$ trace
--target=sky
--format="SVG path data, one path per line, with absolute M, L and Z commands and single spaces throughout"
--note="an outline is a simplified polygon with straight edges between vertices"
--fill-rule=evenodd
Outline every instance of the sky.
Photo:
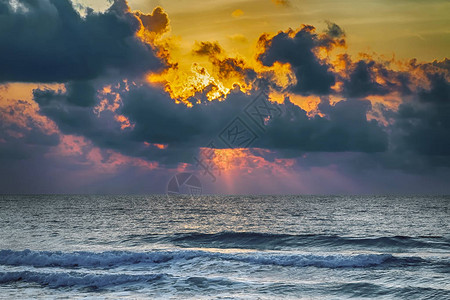
M 165 193 L 170 179 L 178 173 L 191 173 L 198 177 L 206 194 L 450 194 L 450 66 L 450 2 L 445 0 L 372 1 L 252 0 L 205 1 L 133 0 L 98 1 L 90 0 L 0 0 L 0 193 Z

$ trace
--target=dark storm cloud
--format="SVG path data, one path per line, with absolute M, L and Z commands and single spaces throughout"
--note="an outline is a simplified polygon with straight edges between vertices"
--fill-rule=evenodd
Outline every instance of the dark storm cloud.
M 370 101 L 357 99 L 345 99 L 332 105 L 324 96 L 317 110 L 324 116 L 309 117 L 306 112 L 286 99 L 284 104 L 278 104 L 284 114 L 269 121 L 263 133 L 258 132 L 259 139 L 251 146 L 280 151 L 277 156 L 296 157 L 306 152 L 349 152 L 380 153 L 374 161 L 380 166 L 413 171 L 423 170 L 433 165 L 449 165 L 450 145 L 450 128 L 448 116 L 450 112 L 448 92 L 449 84 L 444 75 L 429 74 L 432 83 L 430 89 L 422 89 L 416 101 L 402 103 L 398 111 L 386 109 L 386 118 L 394 120 L 393 124 L 387 126 L 366 117 L 372 108 Z M 118 113 L 125 115 L 135 127 L 117 134 L 105 132 L 91 133 L 87 136 L 99 145 L 112 148 L 128 155 L 139 156 L 167 163 L 192 162 L 192 156 L 198 148 L 206 146 L 208 142 L 217 136 L 232 119 L 242 113 L 245 106 L 253 100 L 258 92 L 248 95 L 235 90 L 223 101 L 196 103 L 191 107 L 176 103 L 164 93 L 145 85 L 130 87 L 129 91 L 121 90 L 123 104 Z M 114 122 L 102 120 L 89 111 L 92 126 L 83 126 L 103 130 L 109 127 L 104 125 L 99 126 L 99 122 L 104 122 L 115 131 Z M 144 142 L 168 144 L 167 149 L 143 149 L 140 145 Z M 82 124 L 89 124 L 86 120 Z M 66 111 L 67 107 L 60 110 Z
M 367 62 L 362 60 L 358 61 L 350 72 L 348 80 L 344 81 L 344 93 L 351 97 L 364 97 L 370 95 L 384 95 L 389 92 L 389 88 L 383 85 L 376 82 L 376 73 L 372 70 L 376 62 L 372 61 Z
M 218 75 L 219 79 L 239 78 L 247 84 L 251 83 L 256 79 L 258 75 L 256 71 L 248 66 L 243 58 L 227 57 L 225 51 L 218 42 L 197 42 L 194 47 L 192 51 L 193 54 L 201 56 L 207 56 L 211 62 L 216 71 Z M 269 74 L 260 74 L 260 76 L 266 76 Z
M 34 99 L 40 106 L 40 112 L 55 122 L 62 133 L 66 134 L 82 136 L 92 140 L 96 146 L 103 148 L 114 149 L 122 149 L 125 153 L 132 154 L 140 149 L 129 139 L 129 131 L 121 129 L 121 124 L 114 119 L 115 114 L 109 110 L 103 110 L 100 114 L 96 114 L 93 106 L 79 105 L 87 101 L 76 97 L 82 97 L 85 95 L 77 89 L 72 88 L 73 83 L 67 83 L 65 92 L 48 89 L 37 89 L 33 91 Z M 98 104 L 99 100 L 96 95 L 94 105 Z M 123 88 L 123 84 L 118 88 Z M 85 83 L 91 85 L 94 83 Z
M 275 118 L 267 127 L 267 132 L 262 137 L 261 145 L 271 148 L 289 150 L 308 152 L 339 152 L 344 151 L 367 152 L 378 152 L 387 150 L 387 135 L 383 127 L 375 120 L 367 121 L 367 112 L 371 109 L 371 105 L 369 101 L 353 100 L 343 100 L 331 106 L 327 100 L 323 99 L 318 108 L 325 116 L 308 117 L 307 112 L 286 100 L 285 103 L 285 115 L 281 118 Z
M 423 155 L 434 156 L 446 156 L 449 162 L 450 150 L 450 84 L 444 73 L 434 73 L 427 75 L 430 82 L 430 89 L 420 89 L 418 95 L 415 101 L 405 102 L 400 105 L 398 111 L 394 113 L 395 124 L 393 126 L 393 133 L 396 137 L 395 141 L 398 151 L 411 152 L 415 152 Z
M 91 128 L 90 130 L 96 131 L 101 129 L 95 127 L 94 118 L 93 107 L 75 104 L 72 102 L 85 102 L 81 98 L 76 101 L 70 100 L 68 99 L 73 99 L 73 89 L 68 88 L 68 92 L 64 93 L 61 91 L 55 91 L 50 89 L 38 90 L 34 90 L 34 100 L 39 104 L 41 113 L 56 122 L 62 132 L 68 134 L 80 134 L 84 132 L 85 128 Z M 91 113 L 92 112 L 93 117 L 90 117 Z
M 446 79 L 444 74 L 440 73 L 436 73 L 428 75 L 428 78 L 431 84 L 430 89 L 420 89 L 419 96 L 420 100 L 426 103 L 434 103 L 438 105 L 446 105 L 450 104 L 450 88 L 449 81 Z
M 67 102 L 74 105 L 83 106 L 87 106 L 87 107 L 95 105 L 97 100 L 97 92 L 95 88 L 89 82 L 85 81 L 72 81 L 74 82 L 69 82 L 66 86 L 68 93 Z
M 40 106 L 42 113 L 54 121 L 63 133 L 84 136 L 101 148 L 111 149 L 130 156 L 141 157 L 170 165 L 182 162 L 192 163 L 192 158 L 200 147 L 205 147 L 237 116 L 243 113 L 245 107 L 254 99 L 258 92 L 248 96 L 236 89 L 223 101 L 206 101 L 199 103 L 194 102 L 192 107 L 176 103 L 165 93 L 147 85 L 138 86 L 132 84 L 126 88 L 123 84 L 113 88 L 113 92 L 120 92 L 123 105 L 114 113 L 106 110 L 97 115 L 92 107 L 80 106 L 81 100 L 76 100 L 76 89 L 68 87 L 65 92 L 49 90 L 34 90 L 34 99 Z M 375 121 L 367 121 L 366 115 L 371 106 L 369 101 L 346 100 L 330 105 L 325 99 L 319 107 L 324 116 L 308 117 L 306 112 L 286 99 L 285 104 L 277 104 L 286 114 L 269 122 L 264 135 L 252 146 L 274 150 L 279 149 L 286 151 L 291 156 L 297 156 L 307 151 L 355 151 L 368 152 L 385 151 L 387 140 L 384 128 Z M 114 117 L 118 113 L 128 118 L 133 127 L 122 129 Z M 165 149 L 144 146 L 144 142 L 168 145 Z M 226 145 L 216 145 L 220 148 Z
M 382 64 L 371 60 L 360 60 L 354 63 L 350 62 L 346 71 L 348 75 L 348 78 L 343 80 L 344 85 L 343 92 L 347 97 L 366 97 L 370 95 L 384 95 L 396 91 L 404 95 L 412 93 L 409 87 L 410 81 L 410 76 L 408 73 L 399 71 L 393 71 Z M 379 83 L 377 80 L 382 80 L 383 83 Z
M 146 140 L 158 143 L 165 143 L 175 145 L 200 147 L 207 144 L 208 140 L 212 138 L 224 126 L 231 116 L 238 114 L 247 100 L 243 94 L 230 98 L 224 101 L 205 102 L 201 104 L 194 104 L 193 107 L 187 107 L 183 104 L 177 104 L 163 93 L 156 93 L 151 89 L 144 87 L 129 91 L 131 92 L 124 96 L 124 104 L 121 111 L 136 124 L 134 135 L 138 140 Z
M 302 95 L 328 95 L 336 93 L 331 88 L 337 81 L 343 84 L 342 92 L 345 97 L 354 98 L 362 98 L 372 95 L 385 95 L 395 91 L 405 95 L 411 93 L 410 84 L 410 74 L 404 71 L 395 71 L 390 67 L 388 62 L 377 61 L 369 57 L 356 61 L 352 61 L 351 57 L 347 54 L 338 55 L 345 67 L 342 73 L 334 73 L 328 59 L 318 59 L 317 54 L 320 49 L 333 50 L 334 48 L 346 46 L 346 36 L 344 30 L 336 24 L 327 21 L 327 29 L 322 33 L 315 33 L 315 28 L 310 25 L 305 25 L 298 31 L 291 30 L 279 33 L 273 37 L 266 35 L 261 36 L 259 42 L 263 49 L 262 53 L 257 57 L 264 66 L 271 66 L 276 62 L 290 64 L 298 83 L 290 87 L 290 91 Z
M 299 152 L 310 151 L 354 151 L 369 152 L 384 151 L 387 146 L 387 136 L 382 127 L 375 120 L 367 121 L 366 115 L 371 106 L 369 101 L 349 100 L 339 102 L 331 106 L 325 99 L 319 108 L 325 116 L 308 117 L 306 112 L 286 99 L 284 104 L 276 104 L 285 114 L 273 119 L 267 126 L 266 133 L 262 134 L 260 142 L 256 142 L 255 146 L 269 149 L 286 148 Z M 245 107 L 256 97 L 257 93 L 250 95 L 245 95 L 239 91 L 235 91 L 229 95 L 225 101 L 214 101 L 201 104 L 197 104 L 190 108 L 157 96 L 149 89 L 144 87 L 132 91 L 123 98 L 124 105 L 121 111 L 135 124 L 134 134 L 138 139 L 175 145 L 191 145 L 195 147 L 205 146 L 207 142 L 221 132 L 225 125 L 241 113 Z
M 291 31 L 285 32 L 280 32 L 270 39 L 267 35 L 261 36 L 259 43 L 264 47 L 264 51 L 258 56 L 258 60 L 265 66 L 272 66 L 275 62 L 286 63 L 290 64 L 297 79 L 297 84 L 292 87 L 292 92 L 304 95 L 316 94 L 321 95 L 330 94 L 331 88 L 335 83 L 335 75 L 330 71 L 330 67 L 327 63 L 320 60 L 314 53 L 319 46 L 326 47 L 330 45 L 322 37 L 314 33 L 314 27 L 310 26 L 303 26 L 303 28 L 296 32 Z M 329 35 L 328 38 L 329 42 L 333 40 Z
M 163 63 L 156 57 L 151 47 L 137 38 L 135 34 L 140 28 L 140 21 L 134 14 L 130 12 L 125 0 L 115 0 L 109 9 L 99 14 L 88 9 L 85 17 L 80 16 L 69 0 L 42 0 L 32 1 L 18 0 L 15 7 L 6 0 L 0 0 L 0 76 L 0 82 L 65 82 L 71 80 L 85 80 L 109 73 L 113 74 L 118 72 L 122 75 L 135 76 L 147 71 L 163 67 Z M 150 16 L 142 16 L 147 24 L 160 23 L 161 13 Z M 161 25 L 146 25 L 161 31 Z
M 42 90 L 38 89 L 34 91 L 34 99 L 40 105 L 41 113 L 53 120 L 64 134 L 71 134 L 85 136 L 99 147 L 113 149 L 127 155 L 141 157 L 166 163 L 191 162 L 192 157 L 199 147 L 205 146 L 226 124 L 232 116 L 237 115 L 242 109 L 247 100 L 243 94 L 238 95 L 226 101 L 221 102 L 217 101 L 194 105 L 191 109 L 183 104 L 176 104 L 166 93 L 148 86 L 130 86 L 128 92 L 123 83 L 117 87 L 113 87 L 113 91 L 121 93 L 123 105 L 116 113 L 126 116 L 133 125 L 133 129 L 129 128 L 121 129 L 119 124 L 114 118 L 116 114 L 108 110 L 103 110 L 98 116 L 92 107 L 79 106 L 80 100 L 71 100 L 76 96 L 73 89 L 67 87 L 66 92 L 50 90 Z M 166 149 L 158 149 L 154 147 L 145 147 L 144 142 L 169 145 Z

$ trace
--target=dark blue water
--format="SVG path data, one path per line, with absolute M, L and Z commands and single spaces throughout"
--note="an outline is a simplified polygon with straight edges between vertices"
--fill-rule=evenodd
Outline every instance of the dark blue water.
M 89 298 L 102 299 L 280 299 L 450 299 L 450 197 L 347 196 L 202 196 L 177 198 L 164 196 L 103 196 L 44 195 L 38 196 L 0 196 L 0 298 L 9 299 Z

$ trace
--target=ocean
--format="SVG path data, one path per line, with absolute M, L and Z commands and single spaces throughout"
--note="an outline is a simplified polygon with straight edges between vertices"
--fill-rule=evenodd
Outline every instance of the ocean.
M 0 199 L 0 299 L 322 299 L 450 299 L 450 196 L 211 196 L 123 195 L 2 195 Z

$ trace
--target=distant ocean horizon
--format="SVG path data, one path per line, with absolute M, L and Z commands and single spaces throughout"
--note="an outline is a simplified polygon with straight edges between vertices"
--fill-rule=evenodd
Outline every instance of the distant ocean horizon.
M 39 195 L 0 195 L 0 299 L 119 299 L 389 299 L 450 299 L 450 196 L 444 195 L 183 195 L 104 195 L 43 194 Z

